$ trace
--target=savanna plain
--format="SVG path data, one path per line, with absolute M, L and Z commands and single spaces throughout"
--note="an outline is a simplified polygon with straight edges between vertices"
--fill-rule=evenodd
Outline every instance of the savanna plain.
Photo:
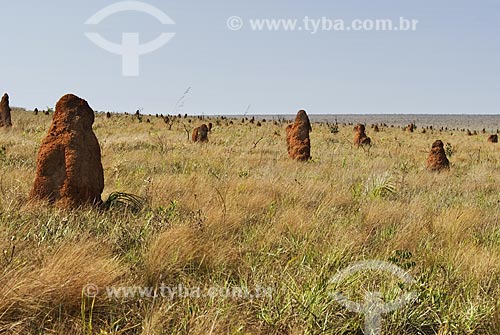
M 500 146 L 486 141 L 488 133 L 469 136 L 463 130 L 416 129 L 412 134 L 390 125 L 375 133 L 368 123 L 366 131 L 374 146 L 359 149 L 352 144 L 353 125 L 312 123 L 310 162 L 299 162 L 289 159 L 286 148 L 285 120 L 268 120 L 260 125 L 240 119 L 174 118 L 169 125 L 160 117 L 124 115 L 97 114 L 94 129 L 101 147 L 107 209 L 85 208 L 66 210 L 27 200 L 35 176 L 37 152 L 53 116 L 13 109 L 13 128 L 0 131 L 0 334 L 363 334 L 364 316 L 345 308 L 331 293 L 339 291 L 353 301 L 362 302 L 367 290 L 379 290 L 384 301 L 391 301 L 408 291 L 416 292 L 415 298 L 400 308 L 382 316 L 382 334 L 500 334 Z M 341 283 L 333 283 L 331 278 L 350 265 L 363 260 L 378 260 L 396 265 L 414 278 L 413 284 L 404 283 L 392 274 L 375 271 L 354 274 Z M 109 297 L 110 288 L 150 288 L 157 294 L 163 287 L 207 288 L 218 287 L 218 291 L 242 293 L 192 296 L 149 294 L 140 291 Z M 425 162 L 432 143 L 439 138 L 445 143 L 451 170 L 435 173 L 426 170 Z M 190 143 L 189 136 L 192 128 L 212 121 L 208 144 Z M 259 288 L 265 289 L 265 295 L 247 295 Z M 98 290 L 92 296 L 87 293 L 89 283 Z

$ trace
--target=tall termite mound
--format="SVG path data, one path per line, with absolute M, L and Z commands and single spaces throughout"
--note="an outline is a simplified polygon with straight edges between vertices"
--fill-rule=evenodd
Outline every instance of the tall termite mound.
M 62 97 L 57 103 L 53 119 L 47 135 L 43 140 L 38 154 L 36 175 L 30 198 L 47 201 L 61 207 L 76 207 L 86 205 L 97 205 L 102 203 L 101 196 L 104 186 L 104 177 L 99 143 L 92 129 L 94 118 L 94 112 L 86 101 L 72 94 L 68 94 Z

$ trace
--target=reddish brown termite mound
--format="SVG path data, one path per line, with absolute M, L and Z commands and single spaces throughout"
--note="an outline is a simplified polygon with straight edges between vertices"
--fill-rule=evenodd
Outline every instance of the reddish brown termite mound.
M 408 124 L 410 125 L 406 126 L 405 131 L 408 132 L 413 133 L 416 128 L 416 126 L 412 123 L 413 124 Z
M 62 97 L 57 104 L 53 119 L 47 135 L 42 142 L 38 155 L 36 175 L 33 188 L 29 197 L 34 200 L 45 200 L 60 207 L 77 207 L 87 205 L 98 205 L 102 203 L 101 196 L 104 186 L 104 177 L 99 143 L 92 129 L 94 118 L 94 112 L 85 101 L 72 94 L 68 94 Z
M 9 98 L 8 94 L 4 94 L 0 102 L 0 127 L 10 127 L 12 126 L 11 117 L 11 109 L 9 103 Z
M 354 142 L 355 146 L 359 147 L 360 146 L 367 146 L 371 145 L 371 139 L 366 135 L 365 130 L 365 126 L 362 124 L 357 124 L 354 128 L 355 135 L 354 136 Z
M 192 135 L 192 142 L 198 142 L 203 143 L 208 142 L 208 135 L 209 129 L 206 124 L 202 124 L 202 125 L 194 129 Z
M 488 142 L 493 143 L 498 143 L 498 136 L 497 134 L 493 134 L 488 137 Z
M 444 148 L 443 142 L 440 140 L 436 140 L 433 144 L 427 160 L 427 169 L 433 171 L 440 171 L 445 169 L 449 169 L 449 161 L 446 155 Z
M 286 131 L 286 139 L 287 143 L 288 151 L 290 158 L 301 161 L 306 161 L 310 159 L 310 149 L 311 147 L 309 134 L 312 130 L 311 124 L 307 114 L 304 110 L 300 110 L 297 115 L 293 124 L 287 126 Z

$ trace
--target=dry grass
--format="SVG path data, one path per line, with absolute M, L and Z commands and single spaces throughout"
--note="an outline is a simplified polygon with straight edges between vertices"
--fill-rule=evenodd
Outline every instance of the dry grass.
M 120 279 L 126 273 L 125 269 L 111 253 L 100 250 L 99 246 L 93 241 L 86 240 L 81 242 L 62 242 L 55 251 L 49 250 L 37 251 L 38 259 L 26 260 L 21 263 L 11 260 L 2 273 L 0 291 L 0 309 L 2 313 L 2 329 L 29 332 L 43 318 L 48 325 L 55 323 L 53 318 L 66 320 L 70 323 L 77 322 L 82 306 L 82 289 L 88 284 L 93 284 L 100 288 L 120 284 Z M 106 310 L 107 305 L 98 301 L 94 308 Z
M 32 334 L 361 334 L 363 318 L 332 301 L 328 279 L 351 263 L 366 259 L 387 260 L 409 271 L 416 281 L 417 300 L 384 318 L 383 334 L 500 334 L 500 148 L 482 136 L 467 136 L 465 132 L 434 131 L 407 133 L 397 128 L 382 129 L 380 133 L 367 132 L 375 144 L 369 151 L 352 147 L 352 126 L 339 126 L 339 133 L 332 134 L 327 125 L 313 125 L 311 136 L 313 160 L 307 163 L 293 162 L 286 155 L 285 126 L 264 122 L 261 127 L 237 120 L 231 126 L 211 120 L 214 125 L 209 144 L 189 144 L 185 131 L 202 123 L 196 119 L 176 121 L 170 131 L 162 119 L 151 117 L 151 123 L 140 123 L 131 116 L 97 117 L 94 129 L 101 143 L 105 173 L 105 197 L 116 190 L 144 197 L 148 205 L 139 213 L 118 208 L 103 213 L 89 208 L 68 212 L 25 202 L 34 178 L 36 153 L 50 122 L 50 117 L 14 110 L 12 130 L 0 130 L 0 184 L 0 333 Z M 113 286 L 150 286 L 157 289 L 162 285 L 192 287 L 272 287 L 272 298 L 232 299 L 201 297 L 107 299 L 105 288 Z M 452 144 L 451 171 L 438 174 L 425 171 L 426 154 L 435 138 Z M 94 300 L 81 294 L 89 282 L 102 289 Z M 363 280 L 354 278 L 346 289 L 362 286 Z M 388 288 L 385 297 L 395 293 Z

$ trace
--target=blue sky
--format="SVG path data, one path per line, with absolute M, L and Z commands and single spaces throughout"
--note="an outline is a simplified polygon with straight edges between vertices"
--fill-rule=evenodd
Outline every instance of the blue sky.
M 115 14 L 96 26 L 85 26 L 85 21 L 100 9 L 117 1 L 99 0 L 76 1 L 60 0 L 35 1 L 17 0 L 2 3 L 0 69 L 0 91 L 10 93 L 12 105 L 30 108 L 52 106 L 65 93 L 74 93 L 86 99 L 94 109 L 122 112 L 144 108 L 144 113 L 172 113 L 176 103 L 188 87 L 192 87 L 179 112 L 193 114 L 243 114 L 251 104 L 249 114 L 292 114 L 302 108 L 313 114 L 393 113 L 400 114 L 500 114 L 500 3 L 496 0 L 465 1 L 461 0 L 378 1 L 354 0 L 303 1 L 293 0 L 214 1 L 190 0 L 176 1 L 146 0 L 175 20 L 175 25 L 164 26 L 147 14 L 131 12 Z M 294 19 L 327 17 L 333 19 L 398 19 L 403 17 L 420 20 L 416 32 L 317 32 L 253 32 L 247 24 L 239 31 L 230 31 L 226 25 L 227 17 L 239 15 L 244 21 L 257 18 Z M 121 71 L 121 57 L 98 48 L 83 35 L 89 31 L 99 33 L 110 41 L 120 43 L 122 32 L 139 32 L 143 43 L 155 39 L 162 31 L 175 32 L 176 36 L 162 48 L 140 58 L 140 77 L 123 77 Z

